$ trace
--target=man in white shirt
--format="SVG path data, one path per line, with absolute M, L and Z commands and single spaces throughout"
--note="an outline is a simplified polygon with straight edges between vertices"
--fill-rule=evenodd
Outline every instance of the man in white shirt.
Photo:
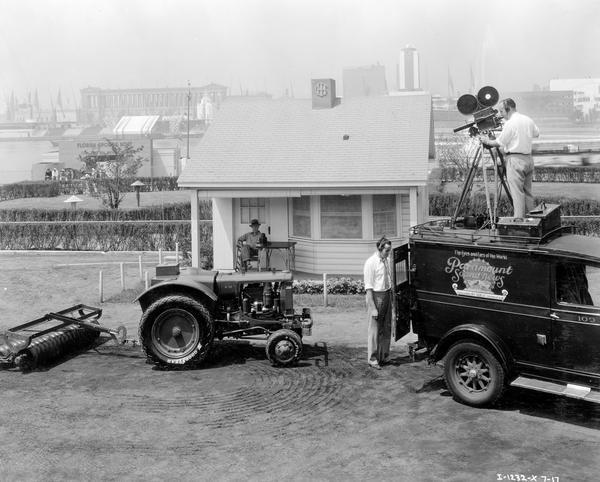
M 364 267 L 364 281 L 366 293 L 366 299 L 368 314 L 368 362 L 371 367 L 380 370 L 382 364 L 388 363 L 391 338 L 392 280 L 388 257 L 391 250 L 391 242 L 383 236 L 377 243 L 377 251 L 366 260 Z
M 515 103 L 513 99 L 507 98 L 500 102 L 499 112 L 506 120 L 501 133 L 495 140 L 480 135 L 481 142 L 488 147 L 500 147 L 505 154 L 507 183 L 513 202 L 514 217 L 523 217 L 535 207 L 532 192 L 532 183 L 534 167 L 532 155 L 532 139 L 539 137 L 539 129 L 532 119 L 527 116 L 517 112 Z

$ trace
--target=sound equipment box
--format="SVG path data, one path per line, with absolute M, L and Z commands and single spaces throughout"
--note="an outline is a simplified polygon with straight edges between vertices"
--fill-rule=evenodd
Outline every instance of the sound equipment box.
M 525 218 L 507 217 L 501 217 L 497 224 L 498 231 L 500 235 L 539 238 L 545 237 L 545 235 L 561 226 L 561 220 L 560 205 L 556 204 L 549 204 L 541 203 L 527 214 Z

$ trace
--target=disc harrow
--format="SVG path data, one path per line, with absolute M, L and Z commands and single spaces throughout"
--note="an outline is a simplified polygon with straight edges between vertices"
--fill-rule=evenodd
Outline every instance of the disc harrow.
M 82 304 L 79 304 L 57 312 L 48 313 L 37 319 L 9 329 L 0 334 L 0 367 L 5 368 L 18 368 L 25 372 L 41 366 L 47 365 L 65 356 L 88 348 L 93 345 L 102 333 L 106 333 L 118 343 L 124 343 L 126 336 L 126 329 L 120 325 L 115 331 L 101 326 L 98 321 L 102 314 L 103 310 Z

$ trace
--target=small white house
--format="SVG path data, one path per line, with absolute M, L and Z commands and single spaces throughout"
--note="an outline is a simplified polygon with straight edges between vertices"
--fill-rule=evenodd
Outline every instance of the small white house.
M 225 100 L 199 146 L 191 152 L 190 158 L 178 181 L 179 186 L 192 191 L 192 255 L 194 267 L 199 263 L 198 199 L 212 199 L 214 269 L 230 270 L 235 268 L 237 238 L 249 229 L 250 219 L 258 217 L 270 241 L 295 242 L 295 271 L 317 274 L 361 274 L 364 261 L 375 249 L 375 242 L 384 233 L 396 245 L 406 239 L 409 227 L 425 221 L 428 213 L 427 178 L 429 161 L 435 155 L 430 94 L 422 92 L 343 99 L 335 98 L 335 82 L 330 79 L 313 81 L 313 99 L 273 99 L 245 97 L 230 97 Z M 273 253 L 270 267 L 283 268 L 283 258 Z

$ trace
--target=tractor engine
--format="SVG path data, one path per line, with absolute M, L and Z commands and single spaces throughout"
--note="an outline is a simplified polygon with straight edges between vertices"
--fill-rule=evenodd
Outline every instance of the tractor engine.
M 240 294 L 241 300 L 241 310 L 243 315 L 254 317 L 270 316 L 271 317 L 280 317 L 289 314 L 293 314 L 293 303 L 292 288 L 291 284 L 283 282 L 262 282 L 260 283 L 248 283 L 243 286 Z

